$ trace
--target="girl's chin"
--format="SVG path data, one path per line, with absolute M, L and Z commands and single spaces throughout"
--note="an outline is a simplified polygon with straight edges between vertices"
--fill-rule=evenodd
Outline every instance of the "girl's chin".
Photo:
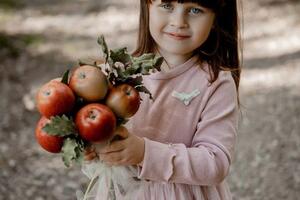
M 183 48 L 166 48 L 164 51 L 163 49 L 161 53 L 164 54 L 175 56 L 188 57 L 193 53 L 191 53 L 192 51 L 187 50 Z

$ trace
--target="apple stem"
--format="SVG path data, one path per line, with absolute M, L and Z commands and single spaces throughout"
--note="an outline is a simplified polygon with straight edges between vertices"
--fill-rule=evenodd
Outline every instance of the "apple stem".
M 96 118 L 96 114 L 92 111 L 90 111 L 89 115 L 89 119 L 90 118 L 94 120 Z
M 48 90 L 43 93 L 47 96 L 48 96 L 52 93 Z
M 85 79 L 86 77 L 85 73 L 80 73 L 79 76 L 81 79 Z

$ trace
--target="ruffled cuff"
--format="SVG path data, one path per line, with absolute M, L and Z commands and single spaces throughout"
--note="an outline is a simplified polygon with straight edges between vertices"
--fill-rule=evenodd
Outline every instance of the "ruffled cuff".
M 144 159 L 141 167 L 138 167 L 138 178 L 143 179 L 157 181 L 161 181 L 168 182 L 169 180 L 172 176 L 174 170 L 173 167 L 173 161 L 176 155 L 176 154 L 175 150 L 171 148 L 171 145 L 166 144 L 150 140 L 146 138 L 144 138 L 145 142 L 145 148 Z

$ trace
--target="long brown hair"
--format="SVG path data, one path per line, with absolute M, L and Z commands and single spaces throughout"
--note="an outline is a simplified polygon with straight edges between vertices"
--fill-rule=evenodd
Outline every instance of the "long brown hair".
M 217 79 L 220 71 L 223 70 L 230 71 L 235 82 L 237 91 L 238 91 L 241 71 L 240 61 L 241 57 L 240 58 L 241 49 L 239 43 L 240 39 L 238 13 L 237 4 L 236 0 L 161 0 L 164 2 L 177 1 L 178 3 L 193 2 L 210 9 L 216 14 L 214 25 L 206 41 L 199 48 L 195 50 L 195 54 L 198 54 L 201 60 L 205 61 L 210 65 L 211 83 Z M 155 43 L 149 31 L 149 6 L 152 2 L 152 0 L 140 0 L 140 8 L 139 31 L 137 47 L 133 54 L 137 56 L 145 53 L 154 52 L 155 47 Z

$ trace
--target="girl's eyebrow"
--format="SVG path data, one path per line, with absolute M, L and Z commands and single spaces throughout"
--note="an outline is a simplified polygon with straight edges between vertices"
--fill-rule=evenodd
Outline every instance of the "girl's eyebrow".
M 187 4 L 186 7 L 187 8 L 195 8 L 193 7 L 198 8 L 204 11 L 211 11 L 211 9 L 203 6 L 197 3 L 189 2 L 185 3 Z
M 197 7 L 205 9 L 205 7 L 200 4 L 191 2 L 186 2 L 188 3 L 183 3 L 188 7 Z
M 170 1 L 156 0 L 152 0 L 152 2 L 155 2 L 156 1 L 160 3 L 163 3 L 176 4 L 174 3 L 186 5 L 186 7 L 197 7 L 205 9 L 209 9 L 205 7 L 198 3 L 192 2 L 186 2 L 180 3 L 176 1 Z

